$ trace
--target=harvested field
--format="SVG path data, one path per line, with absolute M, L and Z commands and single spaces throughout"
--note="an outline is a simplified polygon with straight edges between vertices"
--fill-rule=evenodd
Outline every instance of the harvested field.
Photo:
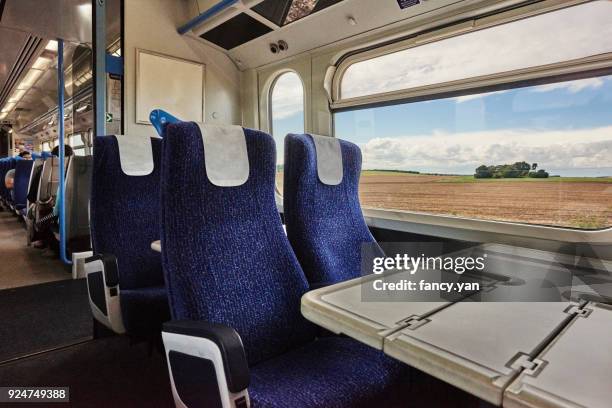
M 360 189 L 360 198 L 363 207 L 383 208 L 482 219 L 589 229 L 605 228 L 612 225 L 612 178 L 576 178 L 522 179 L 494 179 L 476 180 L 469 176 L 446 176 L 420 175 L 380 171 L 364 171 L 361 178 Z

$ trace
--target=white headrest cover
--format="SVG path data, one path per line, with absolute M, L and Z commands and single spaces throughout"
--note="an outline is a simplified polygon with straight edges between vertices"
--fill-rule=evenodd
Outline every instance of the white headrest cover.
M 249 164 L 245 134 L 242 126 L 223 126 L 204 124 L 199 124 L 203 140 L 206 172 L 209 180 L 212 184 L 222 187 L 231 187 L 243 185 L 248 179 L 249 175 Z
M 154 164 L 152 148 L 150 137 L 145 135 L 115 135 L 118 145 L 120 162 L 122 171 L 127 175 L 132 176 L 145 176 L 151 174 L 154 169 Z
M 333 137 L 314 135 L 311 134 L 315 147 L 317 163 L 317 171 L 319 180 L 324 184 L 329 185 L 337 185 L 341 183 L 343 178 L 343 165 L 341 149 L 339 140 Z

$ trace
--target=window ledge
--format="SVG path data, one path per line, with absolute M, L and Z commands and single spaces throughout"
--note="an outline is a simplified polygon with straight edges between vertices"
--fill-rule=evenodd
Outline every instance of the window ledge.
M 436 215 L 406 211 L 371 208 L 364 208 L 363 213 L 367 223 L 371 227 L 381 228 L 398 231 L 448 238 L 466 240 L 477 242 L 489 242 L 491 234 L 522 238 L 537 239 L 570 243 L 603 244 L 612 242 L 612 228 L 597 230 L 582 230 L 559 227 L 533 225 L 500 221 L 483 220 L 464 218 L 453 216 Z

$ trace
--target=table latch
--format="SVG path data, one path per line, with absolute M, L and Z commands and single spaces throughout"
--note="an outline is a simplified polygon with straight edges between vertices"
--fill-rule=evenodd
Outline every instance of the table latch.
M 416 315 L 412 315 L 407 318 L 399 322 L 398 325 L 406 326 L 404 327 L 411 330 L 414 330 L 420 327 L 429 322 L 430 322 L 430 319 L 424 318 L 420 316 Z
M 535 377 L 541 372 L 548 363 L 547 361 L 536 358 L 534 358 L 527 354 L 522 352 L 519 352 L 514 356 L 506 366 L 514 370 L 522 370 L 523 374 Z
M 567 307 L 564 311 L 566 313 L 572 315 L 577 315 L 578 317 L 587 318 L 591 314 L 593 310 L 592 309 L 585 306 L 577 305 L 572 305 Z

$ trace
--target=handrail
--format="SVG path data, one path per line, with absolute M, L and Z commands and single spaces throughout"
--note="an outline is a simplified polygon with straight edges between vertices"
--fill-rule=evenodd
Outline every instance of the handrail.
M 163 137 L 163 128 L 164 124 L 169 123 L 176 123 L 181 121 L 181 120 L 172 115 L 165 111 L 160 109 L 156 109 L 150 112 L 149 120 L 156 130 L 160 137 Z
M 66 238 L 65 205 L 65 142 L 64 115 L 64 79 L 63 62 L 64 43 L 62 39 L 58 39 L 58 60 L 57 64 L 58 88 L 58 122 L 59 144 L 59 184 L 57 198 L 59 201 L 59 217 L 60 239 L 60 259 L 66 264 L 71 265 L 72 261 L 67 258 L 66 249 L 67 245 Z
M 177 30 L 179 34 L 183 35 L 206 20 L 219 13 L 234 4 L 240 0 L 222 0 L 214 5 L 210 8 L 197 16 L 178 28 Z

